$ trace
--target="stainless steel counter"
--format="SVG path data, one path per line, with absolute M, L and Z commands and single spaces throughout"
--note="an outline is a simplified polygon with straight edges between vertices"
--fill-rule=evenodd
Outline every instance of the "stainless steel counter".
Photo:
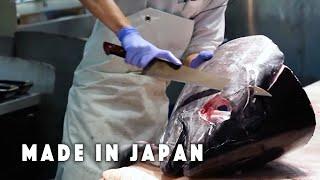
M 0 103 L 0 115 L 2 115 L 26 108 L 34 106 L 39 104 L 40 102 L 40 94 L 38 93 L 31 93 L 33 94 L 24 95 L 15 99 L 10 100 Z

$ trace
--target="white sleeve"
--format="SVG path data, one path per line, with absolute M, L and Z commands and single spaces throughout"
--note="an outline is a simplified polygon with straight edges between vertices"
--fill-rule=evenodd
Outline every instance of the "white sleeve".
M 225 12 L 227 5 L 228 0 L 212 0 L 212 2 L 201 12 L 194 18 L 195 23 L 193 35 L 191 41 L 187 50 L 185 54 L 188 55 L 194 53 L 198 53 L 203 50 L 214 50 L 222 43 L 224 39 L 225 27 Z

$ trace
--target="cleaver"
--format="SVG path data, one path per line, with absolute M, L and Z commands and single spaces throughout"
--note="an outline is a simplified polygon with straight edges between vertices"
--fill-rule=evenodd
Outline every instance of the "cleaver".
M 184 66 L 179 66 L 171 63 L 159 58 L 154 58 L 148 65 L 147 67 L 143 69 L 142 74 L 167 80 L 171 80 L 179 82 L 195 84 L 196 85 L 202 86 L 221 91 L 230 81 L 230 79 L 223 77 L 217 75 L 213 76 L 205 72 L 204 72 Z M 104 42 L 103 46 L 104 50 L 107 55 L 115 55 L 120 57 L 125 58 L 126 54 L 125 50 L 120 46 L 108 42 Z M 260 87 L 254 86 L 249 87 L 253 89 L 254 95 L 272 97 L 270 93 Z

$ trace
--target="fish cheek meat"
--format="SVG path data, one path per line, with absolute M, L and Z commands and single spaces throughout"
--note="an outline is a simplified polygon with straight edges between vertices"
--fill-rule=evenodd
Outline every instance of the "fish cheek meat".
M 299 81 L 290 69 L 283 64 L 283 54 L 271 40 L 264 36 L 250 36 L 231 41 L 218 48 L 213 59 L 201 65 L 200 70 L 231 79 L 229 85 L 221 92 L 203 87 L 192 85 L 186 85 L 178 99 L 161 142 L 170 146 L 170 154 L 161 164 L 161 168 L 164 174 L 172 176 L 200 176 L 232 171 L 262 165 L 279 157 L 287 152 L 308 142 L 314 132 L 315 124 L 315 116 L 309 100 Z M 190 161 L 191 144 L 203 144 L 203 161 Z M 173 161 L 177 144 L 182 144 L 187 156 L 188 162 Z M 270 92 L 272 97 L 253 96 L 251 86 L 259 86 Z

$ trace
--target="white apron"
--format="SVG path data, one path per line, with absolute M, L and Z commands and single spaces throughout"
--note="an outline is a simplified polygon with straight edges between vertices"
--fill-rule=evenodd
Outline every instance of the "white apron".
M 76 143 L 84 144 L 84 162 L 74 162 L 73 155 L 67 162 L 59 163 L 56 179 L 69 180 L 84 180 L 99 179 L 103 171 L 112 168 L 120 167 L 117 162 L 104 162 L 104 155 L 101 162 L 95 162 L 95 144 L 100 143 L 104 144 L 109 143 L 116 143 L 120 145 L 126 145 L 139 141 L 158 142 L 167 122 L 168 112 L 168 100 L 166 96 L 166 92 L 167 82 L 159 79 L 141 75 L 139 74 L 140 70 L 132 66 L 125 64 L 123 59 L 105 55 L 101 45 L 105 41 L 110 41 L 119 44 L 114 34 L 101 23 L 97 22 L 94 28 L 93 32 L 86 45 L 83 59 L 74 74 L 74 81 L 69 93 L 67 109 L 65 116 L 63 139 L 63 144 L 67 144 L 71 149 Z M 133 25 L 138 28 L 144 38 L 150 41 L 160 48 L 171 50 L 177 57 L 181 57 L 188 45 L 192 35 L 193 27 L 193 21 L 165 13 L 152 9 L 147 9 L 129 17 Z M 145 15 L 151 16 L 151 22 L 145 22 Z M 170 23 L 170 27 L 165 25 Z

